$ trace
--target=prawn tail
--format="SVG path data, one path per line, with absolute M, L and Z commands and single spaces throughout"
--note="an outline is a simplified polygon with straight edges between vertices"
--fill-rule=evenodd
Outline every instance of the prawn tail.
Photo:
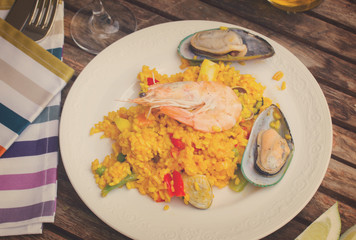
M 189 111 L 178 107 L 170 106 L 161 106 L 160 109 L 161 112 L 180 122 L 190 126 L 192 126 L 194 125 L 193 118 L 193 114 Z

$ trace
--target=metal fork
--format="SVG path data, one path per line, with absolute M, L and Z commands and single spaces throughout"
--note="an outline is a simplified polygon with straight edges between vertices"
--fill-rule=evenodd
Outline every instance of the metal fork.
M 5 20 L 21 31 L 26 35 L 35 41 L 38 41 L 44 38 L 48 33 L 52 26 L 58 4 L 58 0 L 16 0 L 13 6 L 7 16 Z

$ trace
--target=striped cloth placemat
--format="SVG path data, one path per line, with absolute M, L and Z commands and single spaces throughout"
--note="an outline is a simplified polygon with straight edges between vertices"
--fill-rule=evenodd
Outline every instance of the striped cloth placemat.
M 58 136 L 61 97 L 60 92 L 75 71 L 61 62 L 64 39 L 64 29 L 63 20 L 64 10 L 62 1 L 58 6 L 54 24 L 48 36 L 42 41 L 35 43 L 3 20 L 8 12 L 14 0 L 0 0 L 0 149 L 0 236 L 31 234 L 37 234 L 42 232 L 42 222 L 54 222 L 57 191 L 57 169 L 59 149 Z

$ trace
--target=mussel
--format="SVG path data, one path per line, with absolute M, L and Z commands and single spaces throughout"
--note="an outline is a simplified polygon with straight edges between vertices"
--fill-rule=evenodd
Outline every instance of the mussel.
M 281 110 L 275 105 L 273 104 L 262 112 L 260 114 L 256 119 L 251 131 L 249 141 L 244 152 L 241 164 L 241 169 L 244 176 L 247 180 L 257 186 L 264 187 L 273 185 L 279 182 L 283 177 L 292 159 L 295 147 L 294 146 L 294 141 L 291 134 L 289 126 Z
M 202 31 L 194 34 L 190 41 L 191 47 L 193 52 L 207 56 L 216 57 L 228 54 L 232 56 L 237 56 L 242 57 L 246 55 L 247 51 L 247 46 L 243 42 L 241 36 L 234 31 L 227 30 L 215 29 L 216 30 Z
M 206 59 L 214 61 L 244 61 L 254 59 L 271 57 L 275 54 L 273 47 L 264 39 L 243 29 L 222 27 L 220 28 L 212 29 L 196 32 L 184 38 L 180 43 L 178 47 L 178 52 L 181 57 L 190 61 L 200 62 Z
M 275 129 L 271 128 L 270 129 L 259 131 L 257 138 L 257 159 L 255 162 L 256 166 L 255 166 L 257 170 L 266 175 L 274 175 L 278 173 L 282 168 L 286 162 L 287 158 L 290 153 L 290 149 L 287 142 L 285 138 L 281 137 Z

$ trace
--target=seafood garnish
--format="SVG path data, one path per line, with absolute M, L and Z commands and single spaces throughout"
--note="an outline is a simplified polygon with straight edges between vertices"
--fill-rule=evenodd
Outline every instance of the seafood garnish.
M 132 102 L 150 107 L 150 109 L 155 108 L 159 108 L 161 112 L 180 122 L 192 127 L 196 130 L 204 132 L 218 132 L 230 129 L 236 124 L 240 116 L 242 108 L 241 102 L 231 88 L 219 82 L 207 81 L 200 81 L 198 82 L 188 81 L 179 82 L 160 84 L 159 83 L 149 86 L 146 96 L 130 100 Z
M 188 202 L 195 207 L 201 209 L 207 209 L 211 206 L 213 199 L 213 194 L 211 186 L 206 176 L 204 175 L 196 175 L 194 176 L 184 176 L 183 178 L 185 191 L 187 195 L 186 197 L 188 198 Z
M 247 180 L 257 186 L 264 187 L 273 185 L 279 182 L 283 177 L 288 168 L 294 153 L 294 142 L 287 122 L 282 112 L 277 106 L 272 104 L 257 117 L 251 131 L 249 141 L 245 149 L 241 164 L 241 169 L 244 176 Z
M 257 152 L 256 169 L 260 171 L 262 174 L 269 175 L 274 175 L 278 173 L 281 169 L 285 163 L 290 152 L 290 149 L 285 138 L 282 138 L 276 130 L 272 128 L 267 130 L 263 130 L 258 133 L 257 140 Z
M 205 30 L 192 34 L 184 38 L 180 43 L 178 47 L 178 52 L 181 57 L 192 62 L 200 62 L 205 59 L 209 59 L 213 61 L 243 61 L 262 58 L 267 58 L 274 55 L 274 48 L 264 39 L 252 33 L 242 29 L 222 27 L 220 28 Z
M 191 43 L 192 51 L 195 53 L 214 57 L 222 55 L 231 54 L 229 55 L 234 56 L 243 57 L 247 52 L 247 48 L 242 39 L 235 31 L 224 30 L 218 29 L 207 31 L 198 32 L 192 36 L 190 43 Z

